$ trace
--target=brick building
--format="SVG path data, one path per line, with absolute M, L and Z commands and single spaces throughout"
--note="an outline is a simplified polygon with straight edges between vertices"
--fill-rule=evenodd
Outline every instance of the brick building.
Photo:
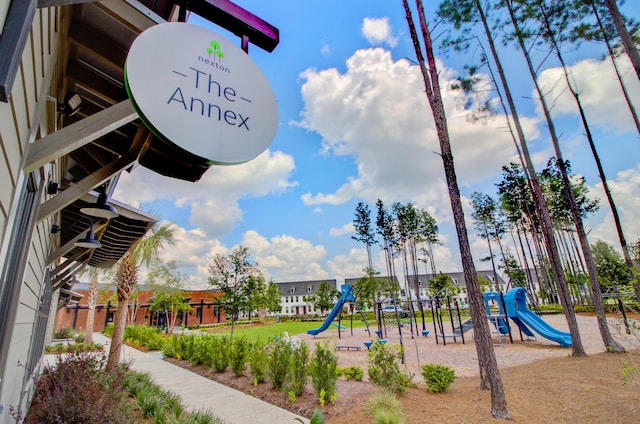
M 227 321 L 225 314 L 215 302 L 221 293 L 210 290 L 183 290 L 183 296 L 193 309 L 191 313 L 179 317 L 177 324 L 187 326 L 219 323 Z M 62 305 L 57 311 L 55 323 L 55 332 L 59 331 L 64 328 L 71 328 L 78 332 L 86 332 L 86 325 L 88 310 L 87 300 L 89 283 L 76 283 L 72 288 L 75 300 Z M 149 308 L 153 293 L 149 287 L 139 286 L 137 292 L 131 296 L 128 307 L 129 311 L 129 323 L 164 326 L 164 317 L 150 311 Z M 112 322 L 117 305 L 115 287 L 111 284 L 100 284 L 98 299 L 95 312 L 93 332 L 101 332 L 108 323 Z

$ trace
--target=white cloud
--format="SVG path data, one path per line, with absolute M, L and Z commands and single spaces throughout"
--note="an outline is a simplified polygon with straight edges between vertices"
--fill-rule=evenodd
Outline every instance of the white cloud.
M 156 200 L 169 200 L 178 208 L 183 208 L 188 215 L 190 223 L 201 230 L 210 238 L 221 238 L 233 229 L 234 224 L 242 219 L 242 211 L 238 204 L 239 200 L 246 197 L 260 197 L 272 194 L 280 194 L 298 184 L 290 179 L 295 167 L 293 157 L 278 151 L 274 152 L 267 150 L 255 159 L 245 164 L 226 167 L 213 167 L 204 174 L 200 181 L 193 183 L 165 177 L 138 166 L 131 174 L 123 173 L 114 195 L 115 199 L 131 204 L 150 204 Z
M 329 45 L 323 41 L 321 43 L 321 47 L 320 52 L 322 55 L 323 56 L 329 56 L 331 52 L 331 49 Z
M 640 210 L 640 198 L 637 193 L 640 193 L 640 165 L 636 165 L 636 167 L 618 172 L 615 178 L 608 180 L 608 185 L 617 208 L 627 243 L 630 244 L 640 237 L 640 222 L 636 212 Z M 589 187 L 593 195 L 601 199 L 600 206 L 601 212 L 605 215 L 602 220 L 598 220 L 597 216 L 589 221 L 595 226 L 589 235 L 589 240 L 592 244 L 599 240 L 605 241 L 619 250 L 620 243 L 616 232 L 612 213 L 604 193 L 602 183 L 599 183 L 592 187 Z
M 385 17 L 380 19 L 370 18 L 364 18 L 362 26 L 362 34 L 369 43 L 373 45 L 377 45 L 386 44 L 392 48 L 396 46 L 398 42 L 398 37 L 393 36 L 392 29 L 389 23 L 389 19 Z
M 241 244 L 248 248 L 250 252 L 260 267 L 268 276 L 277 275 L 278 281 L 290 281 L 329 278 L 329 274 L 325 271 L 320 262 L 326 257 L 326 249 L 321 245 L 314 245 L 307 240 L 294 238 L 288 235 L 280 235 L 268 239 L 254 231 L 246 231 Z
M 569 67 L 570 74 L 580 95 L 580 99 L 586 112 L 590 124 L 602 126 L 617 133 L 628 131 L 635 131 L 635 126 L 623 95 L 612 64 L 609 59 L 602 61 L 594 59 L 589 59 L 578 62 L 574 65 Z M 539 81 L 544 90 L 553 101 L 552 115 L 556 116 L 571 115 L 579 115 L 575 100 L 568 90 L 561 67 L 547 69 L 540 74 Z M 631 66 L 627 55 L 620 55 L 617 61 L 619 67 L 625 76 L 624 80 L 632 100 L 640 98 L 640 83 L 634 72 L 630 70 Z M 534 93 L 534 98 L 539 97 Z
M 323 151 L 329 154 L 352 156 L 357 165 L 358 175 L 348 178 L 343 185 L 331 193 L 307 193 L 302 196 L 303 202 L 310 207 L 325 204 L 338 205 L 357 197 L 373 204 L 379 198 L 386 202 L 412 202 L 421 207 L 431 206 L 439 217 L 450 217 L 450 210 L 436 130 L 426 98 L 421 74 L 417 66 L 412 66 L 405 60 L 393 61 L 390 52 L 380 48 L 357 50 L 347 61 L 346 71 L 342 73 L 335 69 L 318 70 L 308 69 L 301 74 L 303 84 L 301 89 L 304 106 L 298 126 L 322 135 Z M 461 186 L 484 181 L 499 175 L 501 167 L 514 159 L 515 150 L 511 139 L 504 129 L 506 122 L 501 116 L 483 123 L 470 123 L 468 111 L 461 109 L 458 93 L 443 89 L 443 98 L 447 115 L 457 175 Z M 525 117 L 521 120 L 529 137 L 537 136 L 536 121 Z M 441 87 L 447 87 L 454 74 L 440 63 Z
M 347 234 L 353 233 L 354 231 L 354 227 L 352 222 L 351 222 L 344 224 L 342 227 L 338 228 L 331 228 L 329 232 L 330 236 L 341 236 Z
M 206 235 L 203 231 L 198 229 L 187 230 L 177 225 L 174 235 L 175 246 L 168 246 L 161 251 L 161 258 L 165 261 L 175 260 L 179 267 L 181 272 L 186 273 L 189 277 L 186 285 L 191 288 L 204 288 L 207 284 L 207 280 L 209 273 L 207 268 L 211 258 L 217 254 L 224 254 L 228 253 L 228 249 L 216 240 L 208 239 Z

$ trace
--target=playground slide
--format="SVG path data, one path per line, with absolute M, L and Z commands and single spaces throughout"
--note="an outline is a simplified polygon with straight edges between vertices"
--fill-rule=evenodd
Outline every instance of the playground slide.
M 527 309 L 516 311 L 517 317 L 528 326 L 542 336 L 550 340 L 558 343 L 564 347 L 570 347 L 572 344 L 570 333 L 560 331 L 552 327 L 540 318 L 534 313 Z
M 526 294 L 522 288 L 514 288 L 505 294 L 504 298 L 507 310 L 507 315 L 515 321 L 518 319 L 524 324 L 529 327 L 542 336 L 559 344 L 564 347 L 569 347 L 572 345 L 570 333 L 560 331 L 552 327 L 534 313 L 527 308 L 526 301 Z
M 454 327 L 454 329 L 453 333 L 456 334 L 461 334 L 465 333 L 471 329 L 473 328 L 472 320 L 470 319 L 464 322 L 463 322 L 461 326 L 458 326 Z
M 515 317 L 511 317 L 512 321 L 516 323 L 522 333 L 529 337 L 536 337 L 533 333 L 519 318 Z
M 352 286 L 344 285 L 342 287 L 342 294 L 340 298 L 323 323 L 319 328 L 307 330 L 307 333 L 314 336 L 328 329 L 329 327 L 340 312 L 345 302 L 351 301 L 355 300 L 353 293 Z

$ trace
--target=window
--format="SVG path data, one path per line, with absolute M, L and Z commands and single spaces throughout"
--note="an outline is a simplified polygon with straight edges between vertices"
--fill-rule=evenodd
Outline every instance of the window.
M 307 293 L 312 293 L 312 287 L 310 284 L 307 288 Z
M 295 287 L 291 287 L 290 290 L 290 294 L 294 294 L 295 292 Z
M 299 304 L 299 296 L 296 296 L 295 300 L 297 304 L 298 302 Z
M 6 232 L 11 235 L 8 241 L 9 247 L 4 263 L 0 268 L 0 376 L 4 374 L 9 347 L 19 303 L 20 290 L 22 286 L 22 278 L 28 262 L 29 245 L 35 222 L 35 207 L 39 199 L 37 173 L 32 173 L 25 179 L 22 187 L 16 186 L 16 190 L 21 192 L 16 200 L 17 210 L 13 227 L 20 230 Z M 44 343 L 45 331 L 41 331 L 37 336 L 40 340 L 32 339 L 31 349 L 40 348 Z M 27 358 L 27 366 L 32 366 L 39 357 L 35 351 L 31 351 L 35 356 Z M 35 317 L 36 321 L 40 321 L 39 316 L 42 311 L 38 307 L 38 313 Z M 28 305 L 33 308 L 39 305 Z M 47 311 L 44 316 L 49 316 Z

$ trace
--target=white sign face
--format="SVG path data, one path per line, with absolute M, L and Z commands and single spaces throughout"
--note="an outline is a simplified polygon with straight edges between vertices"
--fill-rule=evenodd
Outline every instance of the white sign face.
M 215 164 L 239 164 L 255 158 L 269 146 L 276 134 L 278 119 L 276 100 L 269 84 L 262 72 L 244 51 L 219 35 L 207 29 L 184 23 L 166 23 L 151 27 L 139 35 L 131 46 L 125 65 L 125 82 L 130 99 L 144 122 L 157 136 Z

